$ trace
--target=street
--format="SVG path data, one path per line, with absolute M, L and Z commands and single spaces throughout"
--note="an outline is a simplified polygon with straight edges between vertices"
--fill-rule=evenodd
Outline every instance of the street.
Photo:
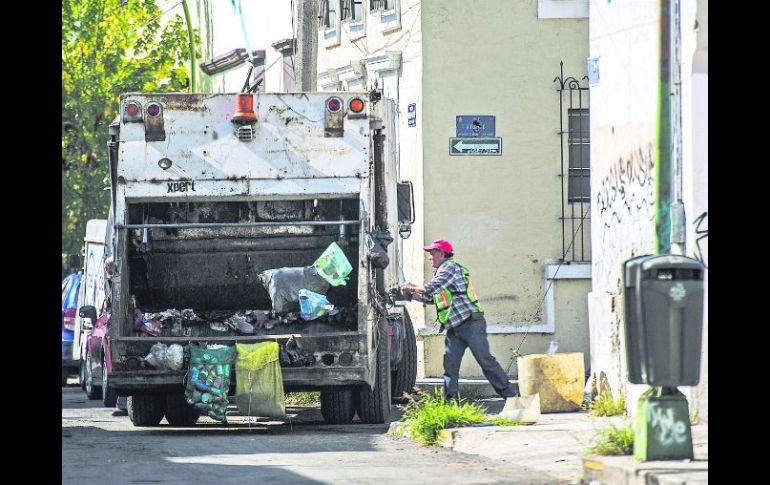
M 156 428 L 136 428 L 126 416 L 112 417 L 112 409 L 103 407 L 100 400 L 89 400 L 71 378 L 70 384 L 62 389 L 62 484 L 208 483 L 296 483 L 303 484 L 326 483 L 342 484 L 391 483 L 465 483 L 557 484 L 570 483 L 544 477 L 539 472 L 441 448 L 420 446 L 407 438 L 388 435 L 388 425 L 325 425 L 318 408 L 287 407 L 288 422 L 249 422 L 249 418 L 232 414 L 237 411 L 232 405 L 228 412 L 228 426 L 202 417 L 196 426 L 189 428 L 170 427 L 165 420 Z M 399 413 L 394 407 L 390 419 L 398 419 Z

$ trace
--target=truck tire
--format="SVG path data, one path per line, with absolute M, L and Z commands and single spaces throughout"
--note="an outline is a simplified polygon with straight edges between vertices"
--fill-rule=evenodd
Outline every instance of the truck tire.
M 84 390 L 88 399 L 93 400 L 100 399 L 102 394 L 101 391 L 102 391 L 101 387 L 95 385 L 91 370 L 90 360 L 85 363 L 85 388 Z
M 164 408 L 165 401 L 163 395 L 137 395 L 129 396 L 127 400 L 127 407 L 128 415 L 134 426 L 157 426 L 163 418 L 165 412 Z
M 64 367 L 62 367 L 62 387 L 66 387 L 67 383 L 68 373 L 67 369 Z
M 200 415 L 198 411 L 186 403 L 184 396 L 183 391 L 165 394 L 165 417 L 169 424 L 173 426 L 193 426 L 198 420 Z
M 404 331 L 403 354 L 401 360 L 392 372 L 392 397 L 394 401 L 399 402 L 404 400 L 403 393 L 411 393 L 416 383 L 417 365 L 417 350 L 415 332 L 409 315 L 405 310 L 404 315 Z
M 102 402 L 105 407 L 115 407 L 117 402 L 118 397 L 116 391 L 112 389 L 109 385 L 107 371 L 106 361 L 106 357 L 103 352 L 102 363 Z
M 353 401 L 353 391 L 321 391 L 320 395 L 321 413 L 324 419 L 327 424 L 347 424 L 351 423 L 356 412 Z
M 356 410 L 361 421 L 368 424 L 381 424 L 386 422 L 390 414 L 391 404 L 390 359 L 388 341 L 387 322 L 381 317 L 377 323 L 376 329 L 377 335 L 375 380 L 373 390 L 365 386 L 359 391 Z

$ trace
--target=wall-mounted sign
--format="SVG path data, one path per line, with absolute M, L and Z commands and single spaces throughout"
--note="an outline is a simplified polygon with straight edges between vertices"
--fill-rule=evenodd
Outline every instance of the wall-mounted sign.
M 408 105 L 408 126 L 411 127 L 415 127 L 416 125 L 416 103 L 412 103 Z
M 595 58 L 587 58 L 587 69 L 588 75 L 589 85 L 592 86 L 599 84 L 600 79 L 599 68 L 599 57 Z
M 495 116 L 487 115 L 460 115 L 456 117 L 456 137 L 495 137 Z
M 454 156 L 463 155 L 501 155 L 502 151 L 502 140 L 500 137 L 484 138 L 477 138 L 473 137 L 467 138 L 458 138 L 450 138 L 450 147 L 449 154 Z

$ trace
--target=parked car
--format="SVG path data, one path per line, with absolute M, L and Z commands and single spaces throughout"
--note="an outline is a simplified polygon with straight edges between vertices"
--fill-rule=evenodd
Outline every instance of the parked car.
M 105 407 L 115 407 L 117 400 L 117 393 L 111 389 L 107 380 L 108 372 L 111 368 L 109 344 L 105 338 L 110 318 L 110 313 L 104 313 L 96 319 L 96 309 L 89 305 L 80 308 L 80 316 L 95 322 L 86 337 L 85 346 L 85 355 L 83 361 L 84 377 L 83 381 L 86 394 L 89 399 L 97 399 L 101 398 Z
M 78 349 L 73 349 L 75 322 L 77 314 L 77 297 L 82 279 L 82 271 L 78 271 L 65 277 L 62 283 L 62 324 L 61 328 L 62 336 L 62 386 L 66 386 L 68 375 L 78 373 L 78 367 L 79 360 L 74 352 L 78 351 Z

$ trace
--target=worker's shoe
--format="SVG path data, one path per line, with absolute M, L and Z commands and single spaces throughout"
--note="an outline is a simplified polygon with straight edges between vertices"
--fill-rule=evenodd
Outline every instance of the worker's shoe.
M 116 409 L 112 412 L 112 416 L 116 416 L 114 417 L 121 416 L 127 416 L 128 414 L 127 410 L 125 409 Z

